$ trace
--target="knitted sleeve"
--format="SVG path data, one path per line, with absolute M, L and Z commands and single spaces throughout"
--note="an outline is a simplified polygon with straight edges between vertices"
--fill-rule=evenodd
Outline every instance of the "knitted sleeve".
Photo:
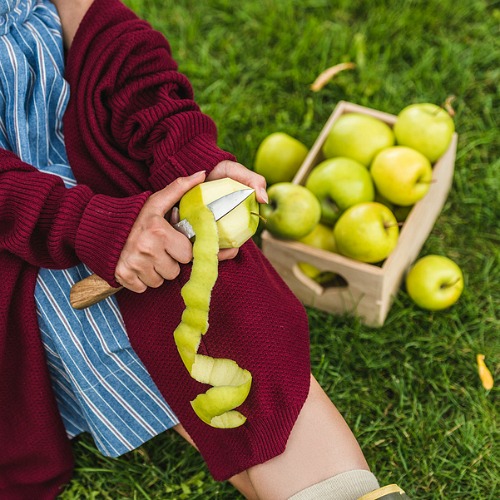
M 149 185 L 156 191 L 180 176 L 189 175 L 200 170 L 210 171 L 216 164 L 225 159 L 234 159 L 233 155 L 221 150 L 217 145 L 217 131 L 213 121 L 203 113 L 193 99 L 193 91 L 187 78 L 177 70 L 177 65 L 171 55 L 170 47 L 164 36 L 138 17 L 118 0 L 95 0 L 81 23 L 67 58 L 66 77 L 77 100 L 73 105 L 82 110 L 76 114 L 81 122 L 79 128 L 87 145 L 99 143 L 114 144 L 127 157 L 146 166 Z
M 114 279 L 114 270 L 122 248 L 133 224 L 139 212 L 150 193 L 146 192 L 126 198 L 115 198 L 104 195 L 94 194 L 86 185 L 67 188 L 58 176 L 42 172 L 23 162 L 13 153 L 0 148 L 0 250 L 5 250 L 38 267 L 63 269 L 76 264 L 81 261 L 116 286 Z

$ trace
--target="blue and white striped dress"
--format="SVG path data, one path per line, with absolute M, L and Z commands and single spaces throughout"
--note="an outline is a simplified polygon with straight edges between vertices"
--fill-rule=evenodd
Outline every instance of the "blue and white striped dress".
M 59 408 L 69 436 L 73 437 L 86 430 L 93 435 L 96 445 L 107 456 L 117 456 L 135 448 L 152 437 L 178 423 L 177 419 L 157 389 L 143 365 L 131 348 L 115 299 L 111 298 L 83 311 L 74 310 L 68 301 L 71 284 L 91 274 L 83 264 L 67 270 L 40 269 L 35 295 L 40 328 Z M 69 188 L 76 183 L 66 157 L 62 127 L 62 117 L 67 104 L 69 88 L 63 77 L 63 49 L 60 23 L 54 6 L 47 0 L 0 0 L 0 147 L 13 151 L 24 161 L 43 171 L 60 176 Z

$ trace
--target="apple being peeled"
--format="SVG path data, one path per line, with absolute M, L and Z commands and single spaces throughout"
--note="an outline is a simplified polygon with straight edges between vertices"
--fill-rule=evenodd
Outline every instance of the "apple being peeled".
M 387 200 L 399 206 L 407 206 L 412 205 L 422 198 L 428 192 L 432 178 L 432 165 L 424 155 L 414 149 L 404 146 L 393 146 L 378 153 L 372 163 L 370 170 L 376 189 Z
M 340 116 L 333 125 L 323 145 L 322 151 L 326 158 L 330 158 L 339 156 L 351 158 L 368 167 L 376 154 L 383 149 L 395 145 L 395 138 L 392 129 L 384 122 L 378 119 L 368 115 L 360 113 L 347 113 Z
M 441 157 L 449 147 L 455 128 L 453 119 L 443 108 L 431 103 L 418 103 L 407 106 L 398 114 L 394 129 L 395 136 L 398 144 L 407 146 L 415 149 L 427 157 L 432 164 Z
M 367 168 L 357 161 L 343 157 L 338 157 L 323 161 L 313 168 L 306 181 L 305 185 L 320 201 L 322 214 L 321 218 L 322 222 L 333 226 L 341 213 L 351 206 L 362 202 L 373 201 L 375 194 L 372 178 Z
M 254 193 L 223 217 L 217 221 L 217 227 L 219 239 L 219 248 L 238 248 L 255 234 L 259 224 L 259 206 Z M 224 178 L 218 180 L 201 183 L 196 186 L 183 196 L 179 204 L 179 214 L 181 219 L 185 218 L 191 204 L 201 203 L 206 205 L 227 194 L 244 189 L 248 189 L 248 186 L 229 178 Z
M 323 224 L 318 223 L 311 232 L 304 237 L 298 240 L 304 244 L 331 252 L 336 252 L 336 244 L 332 228 Z M 298 265 L 299 269 L 308 277 L 319 282 L 333 279 L 334 273 L 322 271 L 316 267 L 306 262 L 299 262 Z
M 254 163 L 254 171 L 264 176 L 269 185 L 280 182 L 291 182 L 295 175 L 308 153 L 308 148 L 302 143 L 293 137 L 283 132 L 275 132 L 266 137 L 258 147 Z
M 359 204 L 349 208 L 339 218 L 334 228 L 334 235 L 338 252 L 347 257 L 367 263 L 378 263 L 388 257 L 398 242 L 399 230 L 397 220 L 389 208 L 377 202 L 368 202 Z
M 320 220 L 321 212 L 320 204 L 315 195 L 302 185 L 286 182 L 282 182 L 270 186 L 267 191 L 269 203 L 261 206 L 261 215 L 266 221 L 266 227 L 270 233 L 279 238 L 296 240 L 305 236 L 313 230 Z
M 428 255 L 418 260 L 409 270 L 406 277 L 406 288 L 409 296 L 418 306 L 424 309 L 435 311 L 448 308 L 454 304 L 459 298 L 462 293 L 464 286 L 463 274 L 459 266 L 453 261 L 447 257 L 436 255 Z

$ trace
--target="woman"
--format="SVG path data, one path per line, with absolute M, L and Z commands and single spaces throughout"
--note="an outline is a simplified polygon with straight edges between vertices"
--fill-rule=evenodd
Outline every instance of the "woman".
M 6 388 L 0 392 L 3 426 L 1 432 L 0 490 L 8 498 L 53 498 L 71 475 L 72 462 L 68 438 L 84 431 L 91 432 L 100 450 L 111 456 L 120 455 L 171 426 L 198 448 L 215 479 L 230 480 L 248 498 L 321 498 L 354 499 L 379 488 L 349 428 L 310 373 L 307 318 L 304 310 L 252 241 L 240 249 L 221 252 L 218 280 L 212 296 L 209 330 L 200 349 L 217 357 L 230 357 L 253 373 L 252 392 L 241 408 L 248 421 L 237 429 L 213 429 L 196 418 L 189 403 L 201 390 L 185 370 L 175 348 L 172 334 L 184 309 L 180 290 L 190 275 L 191 243 L 164 219 L 186 191 L 203 180 L 231 177 L 254 188 L 260 203 L 266 202 L 264 179 L 237 163 L 234 156 L 217 148 L 215 124 L 195 104 L 190 83 L 178 72 L 167 41 L 117 0 L 57 0 L 0 0 L 2 20 L 2 147 L 0 167 L 0 264 L 5 271 L 2 289 L 0 369 Z M 94 271 L 112 285 L 126 287 L 116 297 L 82 312 L 71 310 L 68 300 L 70 284 Z M 58 14 L 61 20 L 67 56 L 65 70 Z

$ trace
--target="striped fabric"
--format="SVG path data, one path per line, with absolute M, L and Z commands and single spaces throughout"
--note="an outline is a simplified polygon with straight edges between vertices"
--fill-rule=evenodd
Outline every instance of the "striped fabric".
M 90 432 L 102 453 L 109 456 L 118 456 L 132 449 L 179 422 L 161 395 L 130 345 L 115 299 L 111 298 L 83 311 L 74 310 L 69 303 L 69 292 L 72 284 L 91 273 L 83 264 L 68 270 L 40 270 L 35 293 L 40 328 L 59 408 L 69 436 L 73 437 L 84 431 Z M 61 177 L 69 189 L 76 183 L 67 161 L 62 130 L 62 117 L 68 101 L 68 87 L 62 76 L 63 68 L 63 55 L 60 25 L 54 6 L 48 0 L 0 0 L 0 147 L 13 151 L 24 161 L 44 171 Z

